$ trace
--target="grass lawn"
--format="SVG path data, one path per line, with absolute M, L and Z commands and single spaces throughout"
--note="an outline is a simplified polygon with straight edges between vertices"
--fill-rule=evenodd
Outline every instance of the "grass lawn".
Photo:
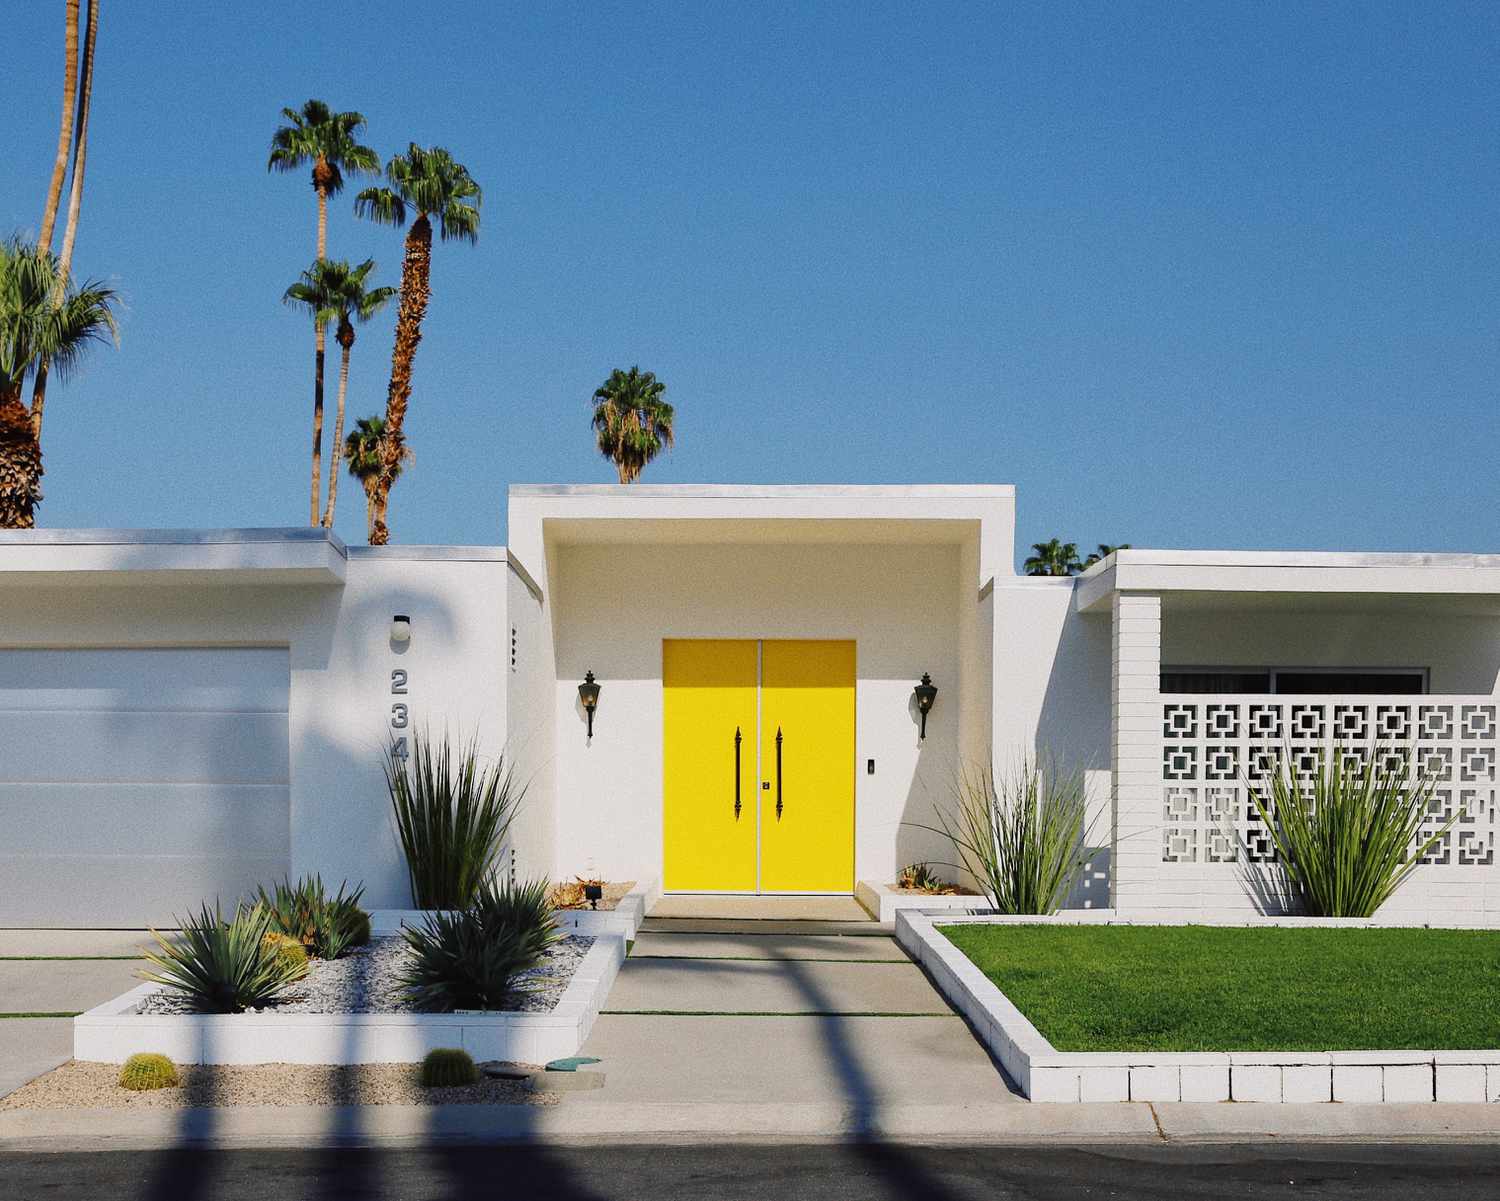
M 1500 1049 L 1500 932 L 1405 929 L 1329 929 L 1085 926 L 987 926 L 975 924 L 942 927 L 942 932 L 976 964 L 1060 1051 L 1159 1051 L 1453 1049 Z

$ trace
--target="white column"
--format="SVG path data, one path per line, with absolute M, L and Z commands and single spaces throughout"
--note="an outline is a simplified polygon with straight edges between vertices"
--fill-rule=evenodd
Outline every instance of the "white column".
M 1112 602 L 1111 739 L 1113 798 L 1110 885 L 1112 907 L 1133 910 L 1161 905 L 1164 901 L 1153 889 L 1161 874 L 1162 783 L 1161 779 L 1163 734 L 1160 692 L 1161 642 L 1161 598 L 1157 594 L 1115 593 Z

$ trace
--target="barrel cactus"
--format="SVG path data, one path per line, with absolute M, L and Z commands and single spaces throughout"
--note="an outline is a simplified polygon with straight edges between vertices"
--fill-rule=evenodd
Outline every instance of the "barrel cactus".
M 268 931 L 262 942 L 276 953 L 278 961 L 297 977 L 305 974 L 309 966 L 309 955 L 306 946 L 296 938 L 286 935 Z
M 122 1067 L 119 1077 L 119 1086 L 132 1091 L 146 1091 L 179 1086 L 179 1077 L 174 1063 L 165 1055 L 153 1053 L 137 1053 L 130 1056 Z
M 423 1061 L 421 1071 L 421 1082 L 424 1087 L 456 1087 L 475 1083 L 479 1077 L 478 1069 L 470 1055 L 460 1048 L 439 1048 L 429 1052 Z

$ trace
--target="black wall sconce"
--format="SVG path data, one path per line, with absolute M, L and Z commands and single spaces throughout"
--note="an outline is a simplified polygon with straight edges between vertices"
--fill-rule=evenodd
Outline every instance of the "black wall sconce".
M 587 737 L 591 739 L 593 719 L 598 703 L 601 687 L 595 680 L 594 674 L 590 669 L 586 674 L 585 679 L 578 687 L 579 697 L 585 711 L 587 720 Z
M 933 706 L 938 689 L 932 682 L 929 674 L 924 672 L 920 683 L 914 687 L 914 694 L 920 717 L 920 738 L 925 740 L 927 717 Z

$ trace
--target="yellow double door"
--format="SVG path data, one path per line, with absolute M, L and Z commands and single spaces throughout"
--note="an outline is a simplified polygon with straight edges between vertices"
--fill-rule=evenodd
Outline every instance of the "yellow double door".
M 850 893 L 853 887 L 855 735 L 855 644 L 851 641 L 795 640 L 693 640 L 663 642 L 664 776 L 664 889 L 679 892 Z

